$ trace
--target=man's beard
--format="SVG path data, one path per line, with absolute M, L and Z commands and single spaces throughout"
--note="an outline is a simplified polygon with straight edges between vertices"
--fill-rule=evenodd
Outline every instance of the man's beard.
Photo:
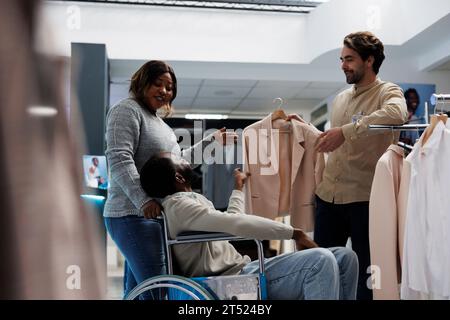
M 345 73 L 346 78 L 346 82 L 349 84 L 354 84 L 360 82 L 364 75 L 363 73 L 356 70 L 349 73 Z

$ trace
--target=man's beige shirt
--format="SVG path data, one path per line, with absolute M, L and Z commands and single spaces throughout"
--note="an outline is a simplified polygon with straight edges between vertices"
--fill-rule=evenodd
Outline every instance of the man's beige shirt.
M 393 83 L 385 82 L 377 78 L 373 83 L 362 87 L 352 87 L 341 92 L 334 100 L 331 111 L 331 127 L 342 127 L 345 141 L 339 148 L 329 154 L 322 181 L 316 189 L 316 194 L 323 200 L 331 203 L 342 204 L 365 201 L 369 201 L 372 182 L 377 161 L 387 149 L 390 144 L 398 141 L 399 133 L 392 131 L 369 130 L 368 126 L 374 124 L 401 125 L 407 120 L 407 108 L 402 89 Z M 352 115 L 361 115 L 356 122 L 352 122 Z

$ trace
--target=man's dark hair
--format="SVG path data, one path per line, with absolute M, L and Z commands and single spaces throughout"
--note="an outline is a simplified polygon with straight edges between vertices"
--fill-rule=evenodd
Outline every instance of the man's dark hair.
M 371 32 L 365 31 L 363 32 L 358 32 L 350 34 L 345 37 L 343 42 L 345 46 L 356 51 L 359 54 L 363 61 L 366 61 L 370 56 L 374 56 L 374 62 L 372 66 L 373 71 L 378 74 L 381 65 L 385 58 L 384 51 L 384 47 L 381 41 L 374 35 Z
M 165 73 L 169 73 L 171 76 L 173 84 L 172 89 L 173 94 L 166 113 L 167 116 L 171 113 L 172 109 L 171 102 L 176 98 L 177 92 L 177 79 L 174 71 L 171 66 L 166 63 L 162 61 L 157 60 L 153 60 L 147 62 L 138 69 L 134 74 L 131 79 L 130 87 L 129 92 L 133 98 L 143 106 L 147 106 L 145 100 L 145 95 L 147 90 L 159 77 Z
M 141 186 L 148 196 L 156 198 L 163 198 L 176 192 L 175 181 L 176 168 L 173 162 L 170 158 L 162 157 L 159 155 L 155 155 L 147 161 L 141 170 L 140 177 Z

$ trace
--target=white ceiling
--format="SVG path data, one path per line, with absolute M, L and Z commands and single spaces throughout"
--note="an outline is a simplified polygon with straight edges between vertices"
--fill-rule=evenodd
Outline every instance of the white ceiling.
M 273 98 L 280 97 L 285 101 L 283 108 L 287 111 L 308 114 L 325 100 L 329 101 L 338 92 L 347 86 L 339 63 L 340 48 L 322 51 L 310 61 L 299 61 L 292 63 L 279 58 L 276 62 L 265 62 L 263 58 L 258 62 L 250 62 L 244 59 L 238 61 L 214 59 L 206 60 L 199 59 L 193 60 L 188 58 L 167 60 L 174 69 L 178 78 L 178 96 L 174 102 L 175 116 L 183 116 L 187 113 L 210 113 L 223 114 L 232 117 L 262 117 L 275 108 Z M 441 93 L 450 92 L 450 39 L 448 30 L 450 30 L 450 11 L 416 34 L 406 37 L 406 41 L 385 46 L 386 59 L 380 70 L 380 78 L 397 83 L 427 83 L 436 84 L 436 89 Z M 111 91 L 110 103 L 112 104 L 128 96 L 129 80 L 134 72 L 146 61 L 135 57 L 113 58 L 110 61 Z M 212 48 L 205 47 L 199 53 L 215 54 Z M 248 39 L 246 38 L 242 40 L 242 47 Z M 158 53 L 154 55 L 148 55 L 152 57 L 159 57 Z M 396 35 L 401 32 L 396 29 Z M 327 9 L 325 5 L 321 9 Z
M 450 60 L 446 62 L 445 62 L 436 68 L 434 69 L 437 70 L 441 70 L 445 71 L 446 70 L 450 70 Z
M 285 102 L 283 108 L 288 112 L 310 114 L 313 108 L 331 100 L 333 95 L 347 86 L 340 65 L 339 59 L 343 36 L 356 30 L 371 30 L 383 40 L 387 57 L 380 71 L 381 79 L 401 84 L 435 84 L 437 93 L 450 93 L 450 4 L 449 0 L 409 0 L 385 1 L 335 0 L 322 4 L 309 14 L 259 13 L 235 10 L 198 9 L 132 5 L 107 5 L 100 3 L 45 1 L 42 20 L 48 22 L 49 29 L 42 24 L 41 37 L 37 43 L 43 52 L 54 46 L 48 31 L 53 31 L 58 44 L 54 54 L 70 57 L 72 42 L 105 44 L 109 58 L 111 87 L 110 104 L 128 96 L 129 79 L 136 70 L 149 59 L 163 59 L 174 68 L 179 81 L 178 96 L 174 103 L 177 117 L 189 113 L 217 113 L 235 117 L 262 117 L 275 108 L 272 102 L 275 97 L 282 97 Z
M 230 117 L 249 118 L 261 118 L 274 109 L 273 98 L 282 97 L 285 102 L 283 108 L 287 112 L 294 112 L 307 115 L 317 106 L 321 105 L 324 100 L 330 101 L 333 96 L 347 86 L 339 62 L 340 48 L 326 52 L 307 64 L 267 63 L 240 63 L 193 61 L 167 61 L 173 66 L 178 78 L 178 96 L 174 102 L 175 116 L 183 117 L 186 113 L 211 113 L 228 115 Z M 446 47 L 450 48 L 450 40 L 448 32 L 450 25 L 450 14 L 449 14 L 401 45 L 385 46 L 386 58 L 380 71 L 380 78 L 399 83 L 435 83 L 438 91 L 442 93 L 450 92 L 449 69 L 450 71 L 450 56 Z M 129 78 L 146 61 L 133 59 L 111 59 L 111 92 L 110 103 L 112 104 L 128 96 Z

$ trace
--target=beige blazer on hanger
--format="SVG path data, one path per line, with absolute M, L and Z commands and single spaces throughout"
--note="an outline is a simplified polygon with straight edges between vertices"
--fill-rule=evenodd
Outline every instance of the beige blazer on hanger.
M 296 120 L 291 120 L 291 128 L 290 133 L 279 133 L 273 129 L 271 115 L 245 128 L 243 134 L 243 147 L 244 171 L 252 173 L 244 187 L 246 208 L 247 213 L 273 219 L 280 216 L 290 215 L 292 227 L 300 228 L 307 232 L 313 231 L 314 225 L 315 190 L 316 186 L 321 180 L 324 165 L 323 154 L 318 154 L 314 149 L 317 139 L 321 132 L 313 126 Z
M 373 274 L 375 286 L 373 289 L 373 294 L 374 300 L 400 300 L 399 285 L 401 278 L 401 251 L 403 242 L 404 226 L 404 216 L 401 212 L 405 206 L 408 188 L 408 185 L 403 182 L 404 149 L 396 145 L 391 145 L 388 149 L 382 156 L 377 163 L 371 190 L 369 208 L 369 233 L 371 265 L 376 267 L 375 272 Z

